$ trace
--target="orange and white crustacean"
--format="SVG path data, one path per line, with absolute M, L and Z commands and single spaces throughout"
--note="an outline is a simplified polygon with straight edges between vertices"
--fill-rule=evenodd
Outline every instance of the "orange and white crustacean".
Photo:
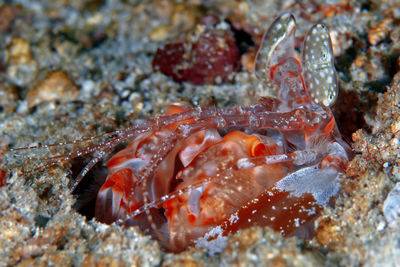
M 334 102 L 337 94 L 337 82 L 329 33 L 325 26 L 318 24 L 313 27 L 306 37 L 302 57 L 303 66 L 294 54 L 295 19 L 291 14 L 283 14 L 271 26 L 264 38 L 256 60 L 256 73 L 261 82 L 273 84 L 279 88 L 276 98 L 261 98 L 258 104 L 246 107 L 222 108 L 189 108 L 172 104 L 165 115 L 161 115 L 141 126 L 134 126 L 125 133 L 132 134 L 141 133 L 128 147 L 115 155 L 107 164 L 110 172 L 97 197 L 95 215 L 98 220 L 109 223 L 119 221 L 127 225 L 138 225 L 162 241 L 164 246 L 174 251 L 180 251 L 191 245 L 204 245 L 202 237 L 216 229 L 221 233 L 226 234 L 251 225 L 269 226 L 285 235 L 293 233 L 312 220 L 339 190 L 337 179 L 344 170 L 348 161 L 347 146 L 342 140 L 333 116 L 328 106 Z
M 266 90 L 272 86 L 279 88 L 275 97 L 263 97 L 255 105 L 226 108 L 204 107 L 191 108 L 176 104 L 170 105 L 166 113 L 104 136 L 112 137 L 105 141 L 68 154 L 64 159 L 68 159 L 97 151 L 97 156 L 81 171 L 72 187 L 72 191 L 97 162 L 123 140 L 134 138 L 132 143 L 112 157 L 107 164 L 109 173 L 97 196 L 94 215 L 99 221 L 107 223 L 115 222 L 128 226 L 137 225 L 159 240 L 166 249 L 173 251 L 181 251 L 190 246 L 209 246 L 212 233 L 222 236 L 252 225 L 269 226 L 285 235 L 298 232 L 318 215 L 324 205 L 329 204 L 339 191 L 338 181 L 348 162 L 348 146 L 342 139 L 329 106 L 336 100 L 338 88 L 329 33 L 326 27 L 320 24 L 313 26 L 305 38 L 301 61 L 296 58 L 294 43 L 296 23 L 292 14 L 285 13 L 275 20 L 265 35 L 256 59 L 255 73 Z

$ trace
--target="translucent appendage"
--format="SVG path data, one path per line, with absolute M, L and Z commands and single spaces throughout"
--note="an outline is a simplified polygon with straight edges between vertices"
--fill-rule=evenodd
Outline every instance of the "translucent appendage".
M 321 24 L 316 24 L 311 29 L 305 38 L 302 58 L 303 68 L 303 74 L 306 87 L 314 101 L 318 104 L 322 104 L 325 106 L 331 106 L 335 101 L 338 94 L 338 83 L 334 63 L 332 45 L 327 27 Z
M 289 13 L 284 13 L 274 21 L 264 36 L 259 50 L 256 57 L 255 64 L 255 73 L 259 80 L 266 84 L 271 81 L 271 67 L 294 55 L 294 39 L 296 27 L 295 17 Z

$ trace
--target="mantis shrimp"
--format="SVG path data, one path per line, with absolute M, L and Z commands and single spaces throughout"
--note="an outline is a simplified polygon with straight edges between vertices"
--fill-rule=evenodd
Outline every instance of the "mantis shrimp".
M 276 97 L 262 97 L 257 104 L 229 108 L 201 107 L 191 108 L 176 104 L 170 105 L 165 114 L 134 124 L 126 129 L 103 135 L 111 138 L 96 145 L 92 145 L 64 156 L 64 160 L 94 152 L 99 152 L 80 173 L 72 186 L 73 191 L 90 169 L 107 153 L 123 140 L 134 138 L 133 142 L 113 156 L 107 163 L 109 173 L 97 196 L 95 210 L 96 219 L 105 223 L 115 222 L 128 226 L 136 225 L 149 233 L 161 242 L 168 250 L 179 252 L 190 246 L 203 246 L 210 233 L 228 234 L 252 225 L 269 226 L 285 235 L 293 234 L 313 220 L 320 212 L 339 192 L 338 182 L 348 163 L 348 146 L 342 139 L 329 106 L 336 100 L 338 87 L 329 32 L 324 25 L 318 24 L 312 27 L 305 38 L 301 61 L 295 57 L 295 39 L 296 22 L 291 14 L 285 13 L 274 21 L 264 36 L 255 63 L 255 74 L 266 90 L 272 85 L 278 88 Z

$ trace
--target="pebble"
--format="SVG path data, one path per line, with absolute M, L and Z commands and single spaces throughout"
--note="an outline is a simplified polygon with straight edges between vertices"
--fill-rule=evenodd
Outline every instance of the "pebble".
M 396 227 L 399 225 L 400 219 L 400 182 L 398 182 L 389 194 L 384 202 L 383 206 L 383 210 L 384 216 L 390 227 Z
M 0 32 L 7 32 L 9 29 L 15 17 L 15 12 L 12 6 L 8 5 L 2 5 L 4 6 L 0 6 Z
M 76 99 L 79 91 L 77 86 L 71 79 L 67 73 L 63 71 L 50 71 L 46 77 L 33 87 L 29 89 L 26 98 L 29 109 L 35 106 L 44 102 L 48 102 L 58 100 L 67 101 L 71 101 Z
M 368 33 L 368 42 L 372 45 L 374 46 L 381 41 L 384 40 L 390 31 L 392 27 L 392 18 L 388 17 L 386 17 L 386 18 L 379 22 L 379 23 L 372 27 Z
M 4 111 L 5 112 L 12 112 L 15 110 L 16 106 L 16 102 L 18 98 L 18 95 L 16 87 L 11 85 L 7 85 L 3 83 L 0 83 L 0 106 Z
M 37 62 L 33 57 L 31 51 L 30 43 L 26 39 L 18 37 L 13 37 L 10 42 L 7 48 L 6 55 L 7 74 L 12 81 L 18 85 L 22 86 L 26 85 L 34 79 L 36 74 L 37 68 Z

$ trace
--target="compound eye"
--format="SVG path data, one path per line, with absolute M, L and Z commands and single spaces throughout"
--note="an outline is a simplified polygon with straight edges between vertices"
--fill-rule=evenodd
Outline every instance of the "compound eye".
M 326 106 L 331 106 L 336 100 L 338 93 L 338 82 L 334 64 L 333 51 L 329 31 L 326 26 L 320 24 L 316 24 L 309 31 L 305 39 L 302 57 L 303 69 L 303 75 L 306 87 L 313 100 L 317 103 Z
M 279 63 L 283 62 L 286 59 L 294 56 L 294 39 L 296 27 L 295 19 L 291 13 L 284 13 L 275 20 L 264 35 L 261 45 L 256 57 L 255 64 L 255 73 L 259 80 L 264 84 L 266 89 L 270 87 L 268 83 L 273 82 L 271 78 L 271 68 Z

